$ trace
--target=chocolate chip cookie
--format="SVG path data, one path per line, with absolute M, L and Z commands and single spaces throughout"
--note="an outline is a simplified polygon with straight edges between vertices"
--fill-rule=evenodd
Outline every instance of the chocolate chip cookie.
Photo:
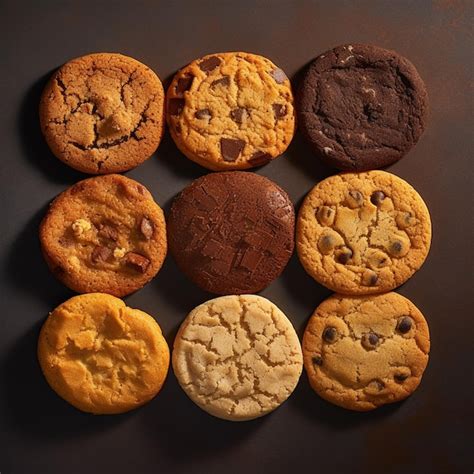
M 254 295 L 226 296 L 207 301 L 193 310 L 182 324 L 175 339 L 172 358 L 173 370 L 183 390 L 201 408 L 214 416 L 233 421 L 250 420 L 267 414 L 277 408 L 290 396 L 297 384 L 302 370 L 302 356 L 300 343 L 291 323 L 278 307 L 267 299 Z
M 167 119 L 171 134 L 179 149 L 190 159 L 211 170 L 228 170 L 247 169 L 265 164 L 285 151 L 293 137 L 295 129 L 295 116 L 290 82 L 283 71 L 266 58 L 253 54 L 239 52 L 235 53 L 220 53 L 206 56 L 191 63 L 176 74 L 167 92 Z
M 235 171 L 209 174 L 194 181 L 175 198 L 168 219 L 169 248 L 179 267 L 189 278 L 204 290 L 219 294 L 233 294 L 254 293 L 263 289 L 281 274 L 292 254 L 294 246 L 294 210 L 289 196 L 278 186 L 267 178 L 252 173 Z
M 70 61 L 58 69 L 48 83 L 42 95 L 40 106 L 40 119 L 42 131 L 51 150 L 58 158 L 70 166 L 82 172 L 93 174 L 101 174 L 125 171 L 135 167 L 150 157 L 159 145 L 164 131 L 164 91 L 160 80 L 151 69 L 134 59 L 120 54 L 101 53 L 88 55 Z
M 306 196 L 298 215 L 296 235 L 297 249 L 300 260 L 305 269 L 315 280 L 334 291 L 345 294 L 370 294 L 388 291 L 402 284 L 420 268 L 427 256 L 431 241 L 431 223 L 428 209 L 420 196 L 407 182 L 392 174 L 382 171 L 370 171 L 359 173 L 343 173 L 327 178 L 316 185 Z
M 123 296 L 138 290 L 154 277 L 161 267 L 167 251 L 166 228 L 163 212 L 146 188 L 138 182 L 120 175 L 113 174 L 83 180 L 61 193 L 52 203 L 40 226 L 40 239 L 45 260 L 55 276 L 70 288 L 80 293 L 99 292 L 109 293 L 116 296 Z
M 415 67 L 405 58 L 395 52 L 369 45 L 354 44 L 337 47 L 319 56 L 309 65 L 298 92 L 296 102 L 300 128 L 316 154 L 328 165 L 344 170 L 365 170 L 388 166 L 401 158 L 415 145 L 425 128 L 428 112 L 428 98 L 426 88 Z
M 303 349 L 304 365 L 312 388 L 323 398 L 330 402 L 348 409 L 360 411 L 368 411 L 385 404 L 399 401 L 411 395 L 418 386 L 428 362 L 430 342 L 428 325 L 421 312 L 411 301 L 396 293 L 392 292 L 380 295 L 360 297 L 347 297 L 336 294 L 324 301 L 310 318 L 303 337 Z
M 80 410 L 96 414 L 114 414 L 129 411 L 149 401 L 160 391 L 168 372 L 170 355 L 168 346 L 156 321 L 149 315 L 137 309 L 128 308 L 120 299 L 102 293 L 94 293 L 72 297 L 50 313 L 41 330 L 38 342 L 38 358 L 45 377 L 51 387 L 57 394 Z

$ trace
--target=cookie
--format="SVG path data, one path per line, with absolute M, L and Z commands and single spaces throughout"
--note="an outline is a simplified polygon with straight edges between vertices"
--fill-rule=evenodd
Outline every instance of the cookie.
M 278 407 L 290 396 L 297 384 L 302 371 L 302 356 L 300 343 L 291 323 L 278 307 L 267 299 L 254 295 L 220 297 L 206 302 L 195 308 L 183 322 L 177 334 L 174 344 L 172 358 L 173 369 L 180 385 L 193 402 L 210 414 L 223 419 L 234 421 L 250 420 L 267 414 Z
M 59 68 L 53 75 L 45 88 L 40 101 L 40 120 L 42 132 L 53 153 L 66 164 L 84 173 L 101 174 L 125 171 L 135 167 L 150 157 L 158 147 L 164 131 L 164 91 L 161 81 L 152 70 L 135 59 L 120 54 L 101 53 L 87 55 L 70 61 Z
M 120 175 L 107 175 L 87 179 L 79 182 L 62 193 L 54 200 L 40 226 L 40 240 L 45 260 L 55 276 L 70 288 L 80 293 L 103 292 L 118 296 L 123 296 L 138 290 L 154 277 L 161 267 L 167 251 L 166 226 L 163 212 L 147 189 L 138 182 Z
M 336 47 L 313 60 L 305 73 L 297 95 L 296 103 L 300 128 L 315 153 L 328 165 L 343 170 L 365 170 L 388 166 L 401 158 L 416 144 L 426 125 L 428 112 L 428 97 L 425 85 L 414 66 L 396 52 L 369 45 L 354 44 Z
M 399 401 L 411 395 L 418 386 L 428 362 L 430 342 L 428 325 L 419 309 L 408 299 L 396 293 L 392 292 L 386 294 L 371 296 L 348 297 L 336 294 L 322 302 L 310 318 L 303 337 L 303 349 L 304 365 L 312 388 L 323 398 L 330 402 L 345 408 L 358 411 L 368 411 L 385 404 Z
M 113 414 L 126 412 L 150 401 L 160 390 L 166 378 L 170 358 L 168 346 L 159 326 L 152 317 L 140 310 L 127 307 L 123 301 L 110 295 L 99 293 L 74 296 L 56 308 L 48 317 L 41 330 L 38 343 L 38 358 L 45 377 L 52 389 L 61 397 L 80 410 L 96 414 Z
M 292 92 L 290 82 L 284 72 L 269 60 L 261 56 L 240 52 L 214 54 L 195 60 L 176 74 L 167 92 L 167 120 L 171 134 L 178 148 L 190 159 L 211 170 L 241 170 L 263 165 L 282 154 L 292 140 L 295 130 L 295 117 Z
M 294 209 L 287 193 L 267 178 L 252 173 L 235 171 L 209 174 L 194 181 L 175 198 L 168 217 L 168 228 L 169 248 L 179 267 L 192 281 L 206 291 L 218 294 L 237 294 L 258 292 L 270 284 L 282 272 L 291 256 L 294 248 Z
M 327 178 L 316 185 L 307 195 L 299 211 L 296 234 L 297 251 L 301 262 L 307 272 L 320 283 L 336 292 L 351 295 L 381 293 L 398 287 L 411 277 L 422 265 L 428 254 L 431 241 L 431 224 L 429 212 L 421 197 L 407 182 L 392 174 L 382 171 L 370 171 L 358 173 L 344 173 Z

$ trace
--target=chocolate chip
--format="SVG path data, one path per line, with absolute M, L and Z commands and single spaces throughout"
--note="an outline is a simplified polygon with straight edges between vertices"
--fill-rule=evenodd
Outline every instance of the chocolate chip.
M 211 83 L 211 87 L 215 87 L 219 85 L 224 86 L 229 86 L 230 84 L 230 80 L 229 76 L 223 76 L 222 78 L 215 80 Z
M 245 141 L 239 139 L 235 139 L 221 138 L 220 142 L 221 148 L 221 153 L 224 160 L 228 162 L 232 162 L 236 161 L 243 149 L 245 145 Z
M 179 115 L 182 111 L 185 105 L 185 100 L 181 98 L 173 98 L 169 100 L 168 105 L 168 110 L 171 115 Z
M 322 366 L 323 362 L 323 361 L 320 355 L 316 355 L 312 357 L 312 360 L 313 364 L 318 366 Z
M 331 235 L 326 234 L 326 235 L 321 236 L 318 242 L 318 247 L 320 251 L 324 254 L 328 254 L 329 253 L 333 250 L 336 245 L 336 242 L 333 236 Z
M 395 374 L 394 378 L 396 382 L 401 383 L 405 381 L 409 376 L 408 374 Z
M 354 208 L 362 206 L 363 202 L 363 196 L 361 192 L 356 190 L 350 190 L 346 199 L 347 203 L 350 208 Z
M 151 263 L 149 259 L 140 254 L 133 252 L 128 252 L 125 256 L 125 261 L 127 265 L 140 272 L 145 273 L 148 267 Z
M 272 156 L 268 153 L 266 153 L 262 151 L 257 151 L 249 158 L 248 163 L 253 166 L 260 166 L 265 164 L 272 160 Z
M 205 59 L 199 63 L 199 68 L 204 72 L 209 72 L 213 70 L 218 66 L 220 65 L 221 61 L 220 57 L 214 56 L 208 57 L 210 58 Z
M 370 382 L 371 385 L 375 385 L 376 388 L 380 391 L 384 389 L 385 387 L 385 383 L 380 380 L 376 379 Z
M 211 112 L 210 110 L 206 108 L 207 109 L 201 109 L 195 112 L 195 117 L 199 119 L 209 119 L 212 117 Z
M 412 317 L 404 316 L 398 319 L 397 329 L 400 333 L 404 334 L 408 333 L 411 330 L 413 323 Z
M 334 220 L 336 213 L 334 209 L 328 206 L 321 206 L 316 209 L 315 214 L 316 217 L 318 221 L 321 225 L 330 226 L 334 221 Z
M 154 229 L 154 225 L 152 221 L 148 218 L 144 216 L 141 220 L 140 225 L 140 230 L 142 234 L 145 238 L 146 240 L 150 240 L 153 235 Z
M 99 224 L 98 229 L 99 229 L 98 234 L 100 237 L 112 240 L 112 241 L 116 241 L 118 238 L 118 234 L 117 229 L 108 224 Z
M 91 256 L 91 260 L 93 263 L 97 263 L 100 261 L 104 262 L 108 260 L 112 255 L 112 250 L 107 247 L 103 246 L 96 246 L 93 250 Z
M 276 104 L 272 104 L 274 115 L 277 120 L 286 116 L 287 112 L 287 107 L 284 105 L 274 103 Z
M 243 118 L 247 115 L 247 113 L 246 109 L 242 108 L 236 108 L 230 112 L 230 115 L 233 121 L 239 124 L 241 124 L 243 122 Z
M 176 87 L 176 93 L 181 94 L 190 89 L 194 78 L 194 76 L 184 76 L 186 77 L 179 78 Z
M 377 284 L 378 280 L 378 276 L 374 271 L 370 270 L 366 270 L 362 275 L 362 284 L 365 286 L 374 286 Z
M 381 105 L 377 105 L 369 103 L 364 105 L 363 110 L 364 115 L 366 115 L 367 119 L 369 122 L 373 122 L 377 120 L 381 117 L 383 111 Z
M 329 343 L 335 342 L 337 335 L 337 330 L 333 327 L 326 327 L 324 331 L 322 336 L 324 340 L 325 341 Z
M 370 350 L 372 350 L 376 348 L 379 344 L 380 339 L 378 335 L 372 332 L 366 334 L 364 334 L 361 340 L 362 345 L 365 349 Z
M 282 69 L 278 68 L 277 68 L 270 73 L 275 81 L 279 84 L 281 84 L 287 80 L 288 79 L 286 75 Z
M 337 262 L 345 265 L 348 261 L 352 258 L 353 254 L 352 250 L 348 248 L 346 248 L 339 252 L 338 251 L 336 258 Z
M 373 193 L 372 194 L 370 199 L 373 204 L 377 206 L 381 204 L 381 203 L 385 198 L 386 197 L 384 193 L 381 191 L 376 191 Z

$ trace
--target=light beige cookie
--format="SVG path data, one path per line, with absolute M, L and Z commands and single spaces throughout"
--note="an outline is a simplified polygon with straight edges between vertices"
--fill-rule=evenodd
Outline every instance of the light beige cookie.
M 245 169 L 263 165 L 285 152 L 295 133 L 295 115 L 291 85 L 284 72 L 268 59 L 258 55 L 240 52 L 210 54 L 192 62 L 176 74 L 167 92 L 167 119 L 172 137 L 180 150 L 190 159 L 211 170 L 228 170 Z
M 316 185 L 307 195 L 300 209 L 297 220 L 296 241 L 299 259 L 307 272 L 318 282 L 335 291 L 345 294 L 369 294 L 385 292 L 398 287 L 412 276 L 422 265 L 428 254 L 431 241 L 431 222 L 427 207 L 415 189 L 399 177 L 383 171 L 370 171 L 359 173 L 343 173 L 327 178 Z
M 170 359 L 168 346 L 159 326 L 152 317 L 140 310 L 127 307 L 124 302 L 117 298 L 103 293 L 93 293 L 73 297 L 56 308 L 48 317 L 41 330 L 38 343 L 38 358 L 45 377 L 51 387 L 60 396 L 80 410 L 96 414 L 113 414 L 129 411 L 151 400 L 160 390 L 166 378 Z
M 428 325 L 418 308 L 408 299 L 396 293 L 392 292 L 381 295 L 350 297 L 335 294 L 321 303 L 309 320 L 303 339 L 304 365 L 312 388 L 323 398 L 330 402 L 348 409 L 360 411 L 368 411 L 385 404 L 399 401 L 411 395 L 418 386 L 427 364 L 430 345 Z
M 204 410 L 217 417 L 234 421 L 248 420 L 265 415 L 275 409 L 287 399 L 297 385 L 302 369 L 302 356 L 300 343 L 291 322 L 273 303 L 262 297 L 254 295 L 235 295 L 216 298 L 200 305 L 191 312 L 182 324 L 175 339 L 172 360 L 174 372 L 182 388 L 191 399 Z

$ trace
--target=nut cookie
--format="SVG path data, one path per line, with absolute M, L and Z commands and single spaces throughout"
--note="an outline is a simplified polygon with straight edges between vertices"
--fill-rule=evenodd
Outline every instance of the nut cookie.
M 66 63 L 55 72 L 45 88 L 40 103 L 40 119 L 42 131 L 51 150 L 58 158 L 70 166 L 82 172 L 93 174 L 102 174 L 125 171 L 135 167 L 150 157 L 158 147 L 164 131 L 164 91 L 161 81 L 151 69 L 134 59 L 120 54 L 98 53 L 77 58 Z
M 120 175 L 108 175 L 87 179 L 79 182 L 62 193 L 54 200 L 40 226 L 40 240 L 46 262 L 57 278 L 70 288 L 80 293 L 99 292 L 109 293 L 118 296 L 124 296 L 138 290 L 154 277 L 161 267 L 167 251 L 166 226 L 163 212 L 147 189 L 138 182 Z
M 360 173 L 344 173 L 327 178 L 316 185 L 307 195 L 300 209 L 297 221 L 296 241 L 299 258 L 306 271 L 317 281 L 332 290 L 344 294 L 368 294 L 386 292 L 399 286 L 407 280 L 421 267 L 429 251 L 431 240 L 431 224 L 429 212 L 421 197 L 407 182 L 392 174 L 382 171 L 371 171 Z
M 330 402 L 345 408 L 358 411 L 368 411 L 385 404 L 399 401 L 411 395 L 418 386 L 428 362 L 430 342 L 428 325 L 422 314 L 411 301 L 396 293 L 392 292 L 380 295 L 349 297 L 336 294 L 323 301 L 310 318 L 303 337 L 303 349 L 304 365 L 312 388 L 323 398 Z
M 159 326 L 153 318 L 140 310 L 127 307 L 123 301 L 110 295 L 99 293 L 74 296 L 56 308 L 48 317 L 41 330 L 38 343 L 38 358 L 45 377 L 50 386 L 61 397 L 80 410 L 96 414 L 114 414 L 129 411 L 151 400 L 160 390 L 165 380 L 169 366 L 169 349 Z
M 240 52 L 217 53 L 195 60 L 176 74 L 167 92 L 167 119 L 172 137 L 180 150 L 190 159 L 211 170 L 228 170 L 247 169 L 265 164 L 284 152 L 293 138 L 295 130 L 295 117 L 292 92 L 290 82 L 284 72 L 269 60 L 261 56 Z
M 267 299 L 254 295 L 234 295 L 216 298 L 200 305 L 190 313 L 182 324 L 175 339 L 172 360 L 173 369 L 179 383 L 188 396 L 201 408 L 214 416 L 233 421 L 250 420 L 267 414 L 278 407 L 290 396 L 297 384 L 302 370 L 302 356 L 300 343 L 292 324 L 278 308 Z
M 355 44 L 336 47 L 314 59 L 307 69 L 297 94 L 296 103 L 300 129 L 314 151 L 326 164 L 344 170 L 358 171 L 388 166 L 401 158 L 415 145 L 425 128 L 428 116 L 428 97 L 425 85 L 413 64 L 397 53 L 370 45 Z

